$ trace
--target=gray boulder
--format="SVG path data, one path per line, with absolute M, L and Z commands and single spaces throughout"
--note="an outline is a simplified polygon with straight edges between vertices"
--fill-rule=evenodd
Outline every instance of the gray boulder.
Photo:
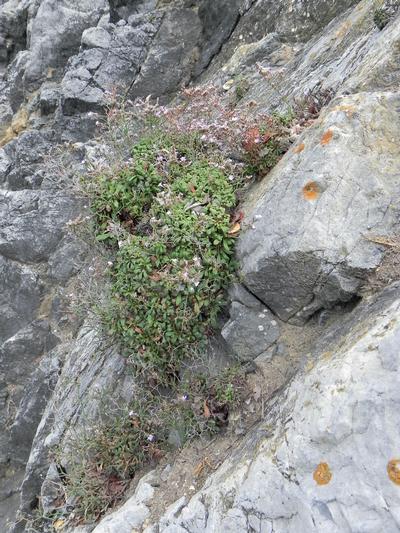
M 381 261 L 383 248 L 369 240 L 367 236 L 392 234 L 398 228 L 399 212 L 392 199 L 399 197 L 399 156 L 397 147 L 400 141 L 400 124 L 397 113 L 400 100 L 397 93 L 361 93 L 336 99 L 316 123 L 257 188 L 246 207 L 248 229 L 240 237 L 238 243 L 238 256 L 245 285 L 283 320 L 300 323 L 321 308 L 329 308 L 339 302 L 346 302 L 358 294 L 364 279 Z
M 61 86 L 62 92 L 62 110 L 65 115 L 70 115 L 80 111 L 98 111 L 103 109 L 109 95 L 114 88 L 126 91 L 134 80 L 143 61 L 147 49 L 150 45 L 152 38 L 160 27 L 161 16 L 150 17 L 150 15 L 143 15 L 138 18 L 134 25 L 117 26 L 110 24 L 103 27 L 93 28 L 83 33 L 82 40 L 82 51 L 70 61 Z
M 36 192 L 24 190 L 26 191 L 0 191 L 0 217 L 10 222 L 6 226 L 0 227 L 0 254 L 10 259 L 25 262 L 37 262 L 45 260 L 54 252 L 60 242 L 65 231 L 65 224 L 76 217 L 80 210 L 76 200 L 61 193 L 51 193 L 47 191 Z
M 222 328 L 221 334 L 232 352 L 241 360 L 251 360 L 256 358 L 262 354 L 278 340 L 280 331 L 278 323 L 275 316 L 253 296 L 240 286 L 236 285 L 231 291 L 230 319 Z

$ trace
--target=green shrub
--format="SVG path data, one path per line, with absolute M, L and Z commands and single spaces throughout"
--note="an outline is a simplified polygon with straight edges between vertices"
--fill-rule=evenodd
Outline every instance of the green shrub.
M 233 258 L 234 240 L 230 235 L 230 213 L 236 202 L 234 187 L 222 169 L 208 160 L 201 142 L 195 135 L 165 135 L 158 133 L 145 137 L 133 147 L 131 162 L 116 173 L 98 175 L 92 185 L 93 196 L 92 207 L 95 216 L 97 239 L 115 248 L 115 261 L 111 270 L 112 294 L 109 306 L 101 312 L 109 331 L 118 337 L 121 344 L 137 367 L 152 371 L 160 378 L 175 375 L 191 344 L 203 341 L 208 328 L 212 326 L 223 303 L 224 290 L 230 281 L 235 267 Z
M 390 15 L 385 9 L 381 8 L 375 10 L 373 19 L 375 24 L 379 30 L 381 30 L 387 25 L 390 20 Z

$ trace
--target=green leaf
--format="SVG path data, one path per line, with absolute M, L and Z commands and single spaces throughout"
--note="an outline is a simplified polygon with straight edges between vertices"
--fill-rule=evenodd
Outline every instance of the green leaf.
M 108 233 L 101 233 L 103 234 L 99 234 L 96 236 L 96 240 L 99 241 L 103 241 L 110 238 L 112 236 Z

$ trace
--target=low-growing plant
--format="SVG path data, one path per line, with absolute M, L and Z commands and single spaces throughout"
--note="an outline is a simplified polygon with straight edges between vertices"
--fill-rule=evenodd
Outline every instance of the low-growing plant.
M 374 12 L 373 20 L 378 29 L 380 30 L 384 29 L 390 20 L 390 15 L 386 9 L 382 8 L 378 9 L 377 8 Z
M 65 469 L 66 497 L 74 502 L 77 519 L 94 520 L 120 499 L 128 483 L 141 467 L 152 459 L 158 460 L 171 445 L 171 433 L 178 433 L 180 446 L 196 437 L 213 434 L 227 424 L 229 412 L 241 402 L 246 392 L 245 378 L 239 365 L 212 377 L 207 373 L 185 372 L 191 355 L 203 351 L 224 302 L 225 290 L 235 275 L 234 247 L 243 214 L 235 211 L 238 191 L 253 178 L 267 174 L 287 150 L 295 115 L 291 108 L 273 115 L 259 114 L 255 120 L 247 107 L 234 109 L 229 101 L 224 102 L 218 89 L 211 87 L 185 89 L 175 106 L 163 107 L 147 99 L 130 106 L 111 107 L 107 114 L 107 126 L 102 138 L 111 153 L 84 180 L 85 190 L 90 199 L 96 243 L 107 251 L 101 265 L 108 263 L 108 288 L 97 309 L 107 331 L 116 338 L 135 369 L 145 374 L 139 401 L 110 416 L 70 443 L 69 449 L 60 450 L 58 461 Z
M 241 76 L 238 76 L 235 80 L 235 86 L 234 91 L 236 102 L 240 102 L 244 97 L 249 90 L 250 89 L 250 85 L 249 81 L 245 78 Z
M 95 216 L 97 239 L 115 248 L 115 260 L 110 272 L 112 284 L 111 301 L 102 314 L 109 332 L 117 336 L 127 353 L 138 368 L 146 369 L 164 379 L 177 373 L 181 362 L 188 352 L 188 346 L 203 340 L 209 327 L 213 325 L 224 300 L 224 290 L 232 278 L 236 266 L 233 258 L 234 240 L 230 234 L 230 214 L 236 203 L 234 186 L 224 171 L 206 157 L 202 141 L 194 134 L 164 134 L 156 132 L 143 137 L 132 149 L 132 161 L 116 172 L 97 175 L 92 183 L 92 208 Z
M 165 435 L 166 427 L 161 424 L 157 415 L 159 407 L 155 399 L 143 394 L 139 401 L 134 402 L 128 407 L 119 409 L 94 427 L 72 437 L 69 442 L 67 449 L 59 450 L 55 455 L 57 461 L 65 465 L 65 485 L 66 495 L 70 501 L 74 502 L 75 514 L 86 521 L 96 520 L 111 506 L 120 500 L 129 482 L 142 465 L 152 459 L 158 460 L 163 454 L 166 440 Z
M 205 374 L 194 374 L 179 383 L 166 395 L 151 393 L 147 390 L 141 390 L 140 398 L 129 405 L 107 414 L 102 421 L 71 439 L 67 449 L 55 453 L 55 458 L 65 472 L 64 480 L 66 498 L 73 503 L 76 520 L 92 521 L 97 519 L 108 509 L 120 500 L 130 481 L 141 467 L 150 461 L 157 462 L 171 447 L 170 436 L 173 432 L 178 433 L 180 447 L 195 438 L 213 435 L 226 425 L 229 412 L 244 396 L 246 390 L 243 372 L 239 366 L 235 366 L 215 377 Z

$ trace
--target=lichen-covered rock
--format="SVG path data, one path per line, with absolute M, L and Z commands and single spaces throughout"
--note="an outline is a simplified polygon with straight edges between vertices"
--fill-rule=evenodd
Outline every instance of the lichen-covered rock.
M 379 265 L 383 249 L 367 238 L 374 235 L 387 235 L 397 230 L 399 213 L 392 199 L 399 197 L 399 155 L 397 147 L 400 141 L 400 123 L 397 112 L 400 100 L 396 93 L 361 93 L 336 99 L 322 115 L 316 125 L 306 134 L 257 188 L 247 207 L 249 229 L 241 235 L 238 245 L 238 256 L 245 285 L 283 320 L 302 321 L 319 309 L 350 300 L 357 294 L 366 275 Z
M 207 481 L 203 489 L 188 502 L 165 527 L 160 520 L 158 532 L 163 533 L 189 533 L 255 531 L 283 533 L 314 532 L 351 532 L 374 533 L 378 531 L 398 531 L 400 524 L 397 510 L 400 506 L 399 481 L 398 430 L 400 419 L 398 385 L 400 366 L 398 347 L 400 340 L 400 312 L 399 285 L 381 295 L 378 301 L 366 304 L 319 341 L 319 345 L 306 370 L 297 377 L 283 394 L 273 399 L 268 408 L 266 418 L 259 426 Z

